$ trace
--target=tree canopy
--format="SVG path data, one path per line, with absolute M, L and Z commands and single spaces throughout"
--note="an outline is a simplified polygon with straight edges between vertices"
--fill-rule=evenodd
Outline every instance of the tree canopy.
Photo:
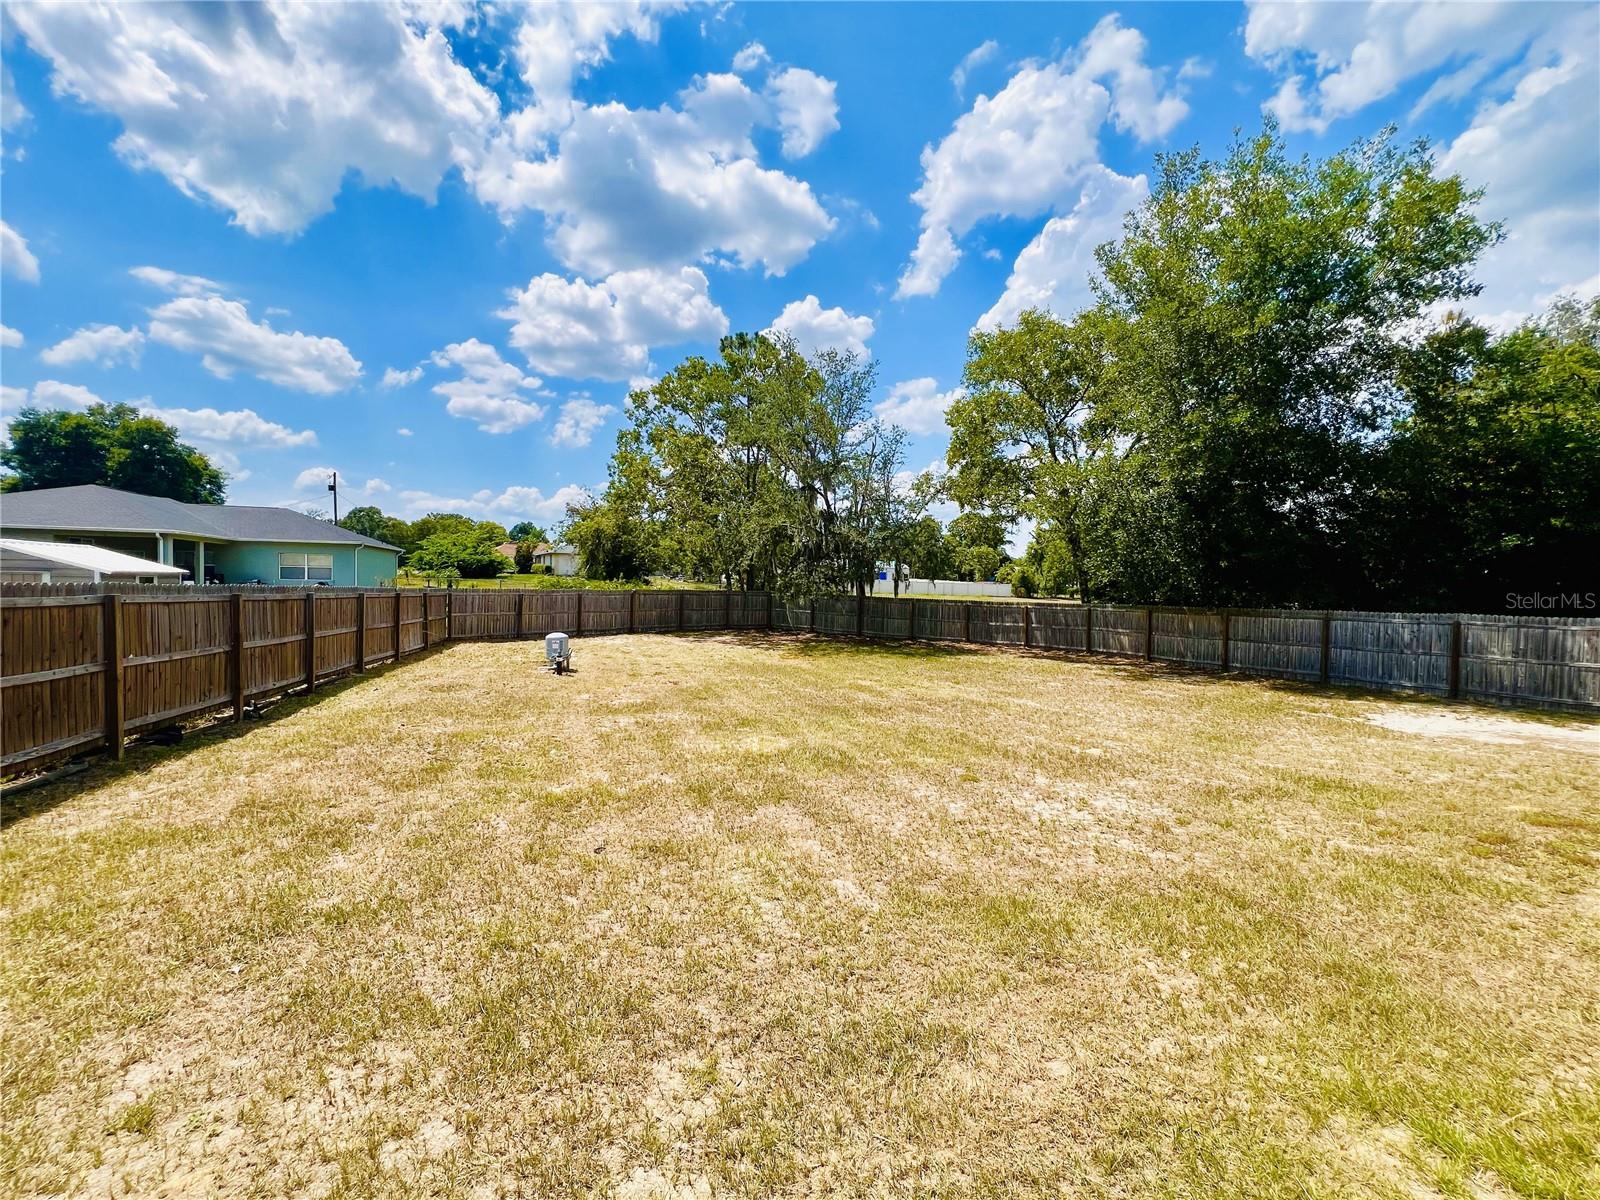
M 1471 264 L 1502 232 L 1476 215 L 1479 196 L 1454 176 L 1439 176 L 1425 144 L 1398 149 L 1386 134 L 1319 161 L 1290 158 L 1271 124 L 1214 163 L 1193 151 L 1161 158 L 1158 183 L 1117 240 L 1099 248 L 1095 304 L 1070 318 L 1026 311 L 1011 328 L 974 331 L 968 347 L 965 396 L 950 407 L 949 494 L 965 506 L 1036 525 L 1022 568 L 1022 586 L 1128 602 L 1342 606 L 1503 606 L 1506 589 L 1572 586 L 1579 562 L 1600 560 L 1594 513 L 1600 467 L 1594 310 L 1569 306 L 1503 338 L 1450 315 L 1450 306 L 1476 293 Z
M 620 433 L 604 498 L 572 508 L 565 536 L 581 550 L 586 571 L 607 578 L 632 578 L 651 570 L 724 581 L 729 587 L 784 588 L 807 593 L 866 588 L 880 560 L 904 560 L 928 496 L 902 479 L 904 433 L 877 420 L 871 409 L 877 367 L 857 355 L 828 350 L 806 358 L 787 337 L 743 333 L 723 338 L 715 361 L 692 356 L 647 389 L 634 392 L 628 403 L 629 426 Z
M 24 408 L 9 425 L 10 444 L 0 449 L 0 464 L 10 472 L 2 482 L 6 491 L 95 484 L 192 503 L 222 503 L 226 493 L 226 477 L 202 452 L 180 440 L 177 429 L 126 404 L 97 403 L 81 412 Z
M 520 521 L 511 526 L 508 531 L 509 540 L 516 542 L 531 542 L 535 544 L 543 543 L 549 541 L 549 536 L 545 528 L 531 521 Z

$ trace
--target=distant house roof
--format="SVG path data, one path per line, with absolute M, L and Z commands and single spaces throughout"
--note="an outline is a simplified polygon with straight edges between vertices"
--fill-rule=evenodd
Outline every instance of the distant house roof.
M 509 559 L 514 559 L 518 548 L 518 544 L 514 542 L 509 541 L 496 546 L 496 551 L 503 556 Z
M 98 575 L 168 576 L 180 578 L 187 573 L 184 569 L 89 545 L 0 537 L 0 565 L 7 569 L 36 569 L 36 564 L 47 564 L 90 571 Z
M 398 551 L 397 547 L 286 508 L 183 503 L 163 497 L 147 496 L 96 485 L 79 486 L 4 493 L 0 498 L 0 529 L 173 534 L 207 540 L 359 545 Z
M 556 554 L 571 555 L 578 553 L 574 547 L 565 543 L 554 545 L 547 543 L 541 543 L 534 548 L 535 556 Z

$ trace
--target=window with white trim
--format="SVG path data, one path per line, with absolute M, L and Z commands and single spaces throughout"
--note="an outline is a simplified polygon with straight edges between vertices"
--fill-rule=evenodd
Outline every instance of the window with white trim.
M 279 553 L 279 573 L 281 582 L 333 581 L 333 556 L 329 554 L 296 553 Z

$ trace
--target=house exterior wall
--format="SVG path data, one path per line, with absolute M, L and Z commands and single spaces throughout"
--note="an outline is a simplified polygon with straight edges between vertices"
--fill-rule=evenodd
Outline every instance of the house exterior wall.
M 575 576 L 578 571 L 578 557 L 576 553 L 570 552 L 548 552 L 548 553 L 534 555 L 534 563 L 550 566 L 552 574 L 558 576 Z
M 268 584 L 279 584 L 279 553 L 331 554 L 333 561 L 333 586 L 360 586 L 369 587 L 392 583 L 397 573 L 398 552 L 371 547 L 358 547 L 292 543 L 206 543 L 207 561 L 216 567 L 227 583 L 241 583 L 256 579 Z

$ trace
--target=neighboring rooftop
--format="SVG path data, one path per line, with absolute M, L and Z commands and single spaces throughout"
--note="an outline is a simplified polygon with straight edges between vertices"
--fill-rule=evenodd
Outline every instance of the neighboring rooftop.
M 287 508 L 253 506 L 194 504 L 117 490 L 99 485 L 79 486 L 11 492 L 0 495 L 0 529 L 174 534 L 204 540 L 359 545 L 395 550 L 399 548 Z

